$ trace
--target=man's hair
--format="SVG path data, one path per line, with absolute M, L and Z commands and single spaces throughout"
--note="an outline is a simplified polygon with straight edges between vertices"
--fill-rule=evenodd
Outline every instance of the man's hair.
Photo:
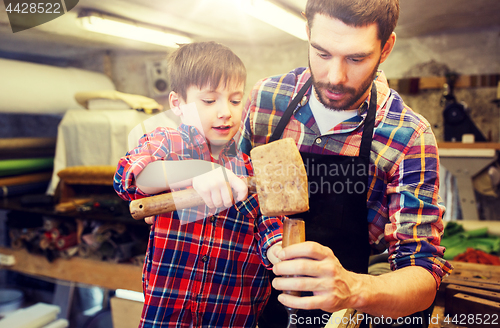
M 383 47 L 396 27 L 399 16 L 399 0 L 308 0 L 305 13 L 308 23 L 309 29 L 312 28 L 314 18 L 316 14 L 323 14 L 332 18 L 339 19 L 347 25 L 357 27 L 365 26 L 376 23 L 378 27 L 378 37 L 381 41 L 382 48 Z
M 187 100 L 187 89 L 192 86 L 196 86 L 201 89 L 206 86 L 216 89 L 220 85 L 226 86 L 233 83 L 237 84 L 246 82 L 246 70 L 244 65 L 240 58 L 233 53 L 228 47 L 215 42 L 199 42 L 182 45 L 168 56 L 168 73 L 172 91 L 176 92 L 185 100 Z

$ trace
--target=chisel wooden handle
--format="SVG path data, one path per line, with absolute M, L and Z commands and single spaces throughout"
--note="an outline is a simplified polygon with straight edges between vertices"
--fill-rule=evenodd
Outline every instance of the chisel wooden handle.
M 285 248 L 288 246 L 299 243 L 305 242 L 305 223 L 303 219 L 295 218 L 288 218 L 283 221 L 283 230 L 282 247 Z M 302 292 L 298 291 L 284 291 L 284 293 L 296 296 L 300 296 Z
M 146 217 L 171 212 L 177 210 L 204 205 L 205 203 L 202 197 L 194 189 L 191 188 L 183 190 L 153 196 L 134 200 L 130 203 L 129 207 L 131 215 L 134 219 L 139 220 Z M 255 179 L 251 177 L 247 180 L 249 191 L 249 193 L 255 193 Z

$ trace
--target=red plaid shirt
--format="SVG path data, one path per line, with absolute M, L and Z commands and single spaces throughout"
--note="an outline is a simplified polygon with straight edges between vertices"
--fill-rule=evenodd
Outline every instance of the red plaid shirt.
M 443 230 L 442 216 L 445 209 L 439 198 L 439 157 L 435 138 L 430 125 L 422 116 L 412 111 L 395 91 L 390 89 L 383 73 L 381 71 L 375 80 L 377 91 L 377 109 L 370 161 L 369 189 L 367 194 L 369 240 L 370 246 L 379 252 L 388 249 L 390 262 L 393 270 L 409 266 L 422 266 L 432 273 L 438 285 L 443 277 L 451 272 L 452 268 L 451 264 L 443 259 L 444 247 L 440 246 L 440 241 Z M 291 100 L 311 76 L 310 69 L 298 68 L 286 74 L 263 79 L 256 84 L 246 105 L 239 146 L 240 150 L 248 154 L 253 147 L 268 143 L 269 139 Z M 304 104 L 298 106 L 285 129 L 282 138 L 290 137 L 294 139 L 301 152 L 331 155 L 358 156 L 362 135 L 362 127 L 367 112 L 368 100 L 358 109 L 358 115 L 339 124 L 325 134 L 321 134 L 311 111 L 307 103 L 311 94 L 311 87 L 306 94 Z
M 270 265 L 265 255 L 268 248 L 281 239 L 281 218 L 261 216 L 256 196 L 251 197 L 215 215 L 207 216 L 207 208 L 203 206 L 158 215 L 152 227 L 143 272 L 143 285 L 145 300 L 140 327 L 189 327 L 191 323 L 196 327 L 254 327 L 270 293 L 270 285 L 266 267 Z M 248 156 L 237 152 L 234 141 L 229 142 L 216 161 L 211 157 L 208 146 L 203 136 L 193 127 L 182 125 L 178 130 L 159 128 L 143 137 L 138 146 L 120 160 L 114 180 L 115 189 L 122 199 L 131 200 L 146 196 L 135 185 L 135 177 L 151 162 L 157 160 L 185 160 L 196 159 L 210 161 L 223 165 L 239 176 L 253 175 Z

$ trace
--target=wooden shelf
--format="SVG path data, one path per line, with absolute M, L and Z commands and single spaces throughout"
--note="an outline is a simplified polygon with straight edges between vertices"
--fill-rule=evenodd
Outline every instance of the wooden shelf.
M 93 285 L 109 289 L 124 289 L 142 292 L 142 267 L 129 264 L 113 263 L 98 261 L 76 257 L 65 259 L 59 258 L 50 263 L 45 257 L 28 253 L 26 250 L 16 250 L 0 247 L 0 254 L 14 255 L 16 263 L 12 266 L 0 266 L 0 269 L 6 269 L 36 276 L 43 276 L 61 280 L 65 280 L 84 284 Z
M 459 148 L 474 149 L 493 149 L 500 150 L 500 143 L 486 142 L 465 143 L 459 142 L 439 142 L 438 144 L 438 148 L 441 149 L 455 149 Z

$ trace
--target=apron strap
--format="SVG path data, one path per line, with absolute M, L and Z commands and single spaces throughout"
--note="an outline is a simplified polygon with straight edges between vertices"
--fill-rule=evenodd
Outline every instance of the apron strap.
M 374 125 L 376 113 L 377 105 L 377 92 L 376 87 L 374 82 L 372 85 L 369 106 L 367 114 L 365 121 L 364 128 L 362 136 L 362 143 L 361 141 L 359 156 L 369 159 L 370 156 L 371 146 L 373 135 Z
M 299 92 L 296 96 L 291 102 L 284 113 L 272 135 L 270 138 L 269 142 L 275 141 L 281 138 L 283 132 L 299 102 L 301 101 L 306 92 L 312 84 L 312 77 L 310 77 L 302 87 Z
M 371 147 L 377 104 L 377 92 L 375 84 L 374 82 L 372 86 L 369 106 L 364 126 L 359 156 L 369 159 Z M 312 77 L 310 77 L 300 90 L 299 92 L 293 99 L 287 108 L 270 138 L 269 142 L 275 141 L 281 138 L 283 132 L 299 102 L 300 102 L 312 83 Z

